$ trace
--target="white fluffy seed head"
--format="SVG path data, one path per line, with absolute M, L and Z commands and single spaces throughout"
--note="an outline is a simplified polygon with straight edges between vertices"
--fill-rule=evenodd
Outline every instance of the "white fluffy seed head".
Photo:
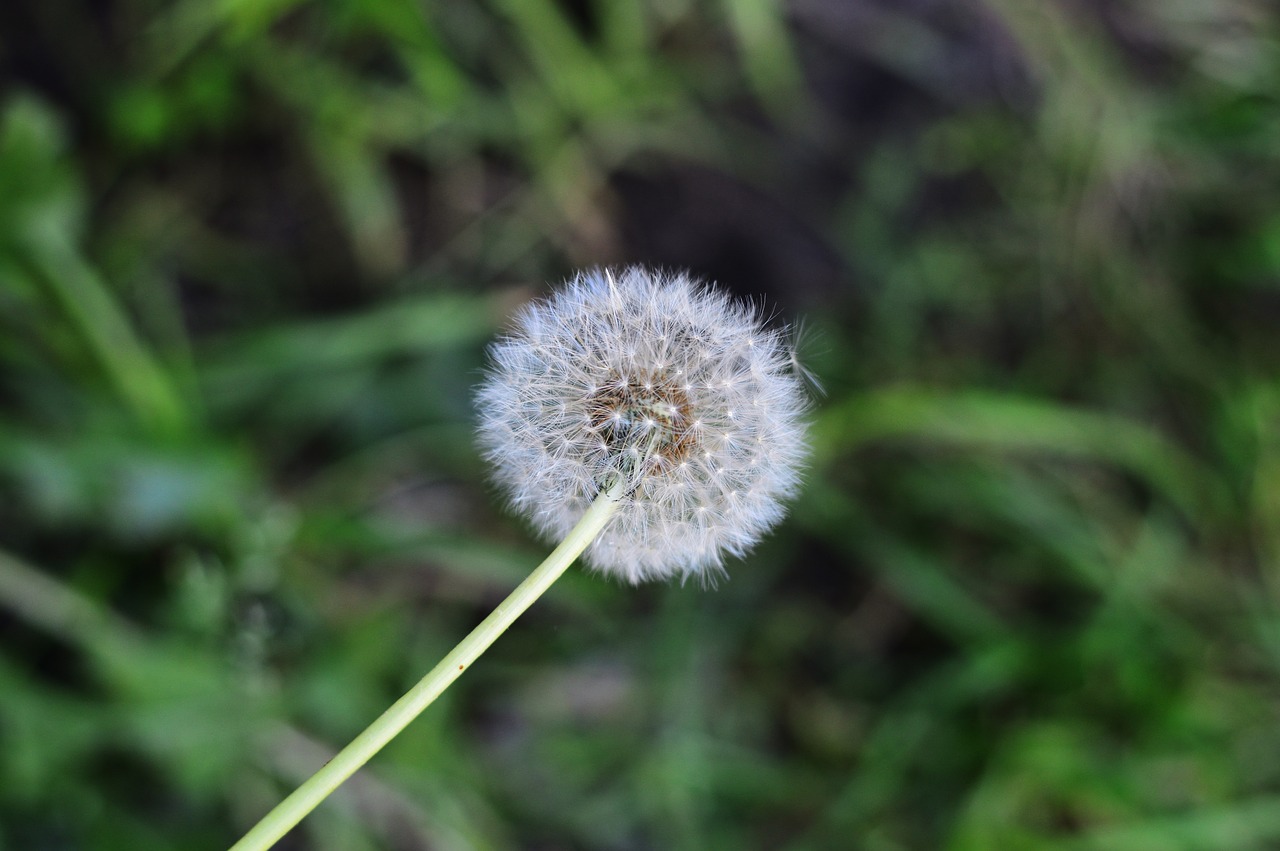
M 626 483 L 618 510 L 583 556 L 590 567 L 633 583 L 679 575 L 684 578 L 722 569 L 724 553 L 741 555 L 783 516 L 782 501 L 795 492 L 807 447 L 805 442 L 807 399 L 785 334 L 764 327 L 756 311 L 682 274 L 668 275 L 635 266 L 616 274 L 604 269 L 582 273 L 547 299 L 524 308 L 511 334 L 491 347 L 491 367 L 478 393 L 479 440 L 513 506 L 553 540 L 565 536 L 599 494 L 621 478 Z

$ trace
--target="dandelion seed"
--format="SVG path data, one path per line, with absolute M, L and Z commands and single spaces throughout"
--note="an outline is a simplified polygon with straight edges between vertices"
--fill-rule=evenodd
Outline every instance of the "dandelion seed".
M 583 558 L 594 569 L 633 583 L 676 575 L 687 577 L 722 568 L 724 554 L 742 555 L 781 517 L 781 502 L 794 493 L 806 447 L 803 440 L 806 398 L 785 334 L 764 328 L 755 310 L 681 274 L 665 275 L 636 266 L 616 274 L 600 270 L 583 273 L 547 299 L 524 309 L 511 335 L 491 349 L 492 368 L 479 392 L 480 442 L 512 504 L 530 515 L 547 538 L 560 538 L 574 526 L 590 504 L 616 480 L 626 481 L 619 508 Z M 545 450 L 550 435 L 583 449 L 575 458 Z M 691 522 L 710 511 L 721 521 L 712 526 Z M 751 489 L 753 500 L 737 499 L 734 488 Z M 763 457 L 750 447 L 753 443 L 773 448 Z M 751 443 L 738 438 L 742 434 L 756 436 Z M 563 413 L 546 417 L 548 407 Z

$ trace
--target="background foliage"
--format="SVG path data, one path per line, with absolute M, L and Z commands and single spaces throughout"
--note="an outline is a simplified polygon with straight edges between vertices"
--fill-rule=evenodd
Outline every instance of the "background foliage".
M 0 25 L 0 849 L 223 848 L 436 661 L 546 550 L 500 507 L 472 447 L 470 397 L 487 342 L 516 305 L 582 265 L 642 262 L 690 268 L 805 324 L 804 357 L 823 384 L 809 484 L 790 521 L 718 588 L 623 588 L 573 572 L 423 718 L 284 844 L 297 849 L 1240 849 L 1280 846 L 1280 18 L 1265 0 L 985 0 L 646 0 L 484 0 L 55 1 L 3 3 Z

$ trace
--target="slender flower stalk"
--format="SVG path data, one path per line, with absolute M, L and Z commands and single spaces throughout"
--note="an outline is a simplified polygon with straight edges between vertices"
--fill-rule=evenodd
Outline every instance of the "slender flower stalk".
M 620 487 L 601 494 L 562 543 L 487 617 L 421 680 L 324 766 L 270 812 L 233 847 L 231 851 L 257 851 L 269 848 L 401 731 L 428 706 L 558 579 L 616 512 Z
M 524 309 L 511 335 L 491 349 L 492 367 L 478 394 L 480 442 L 515 510 L 528 515 L 542 532 L 561 541 L 550 556 L 424 678 L 233 846 L 232 851 L 266 850 L 417 717 L 581 555 L 596 570 L 632 583 L 678 575 L 703 577 L 723 569 L 723 553 L 741 554 L 783 516 L 782 500 L 795 491 L 803 458 L 806 402 L 791 348 L 781 332 L 765 328 L 754 311 L 682 275 L 666 276 L 633 266 L 618 277 L 608 270 L 581 274 L 549 299 Z

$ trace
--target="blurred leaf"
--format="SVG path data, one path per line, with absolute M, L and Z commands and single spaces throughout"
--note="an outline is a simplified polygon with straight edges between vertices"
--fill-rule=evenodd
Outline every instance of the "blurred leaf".
M 863 394 L 824 411 L 814 426 L 815 454 L 822 459 L 875 441 L 896 440 L 1010 453 L 1041 453 L 1112 464 L 1136 476 L 1185 512 L 1187 518 L 1199 524 L 1211 523 L 1225 508 L 1228 499 L 1222 485 L 1211 472 L 1157 433 L 1124 417 L 1075 409 L 1051 403 L 975 391 L 950 392 L 902 388 Z
M 74 524 L 102 528 L 124 539 L 154 540 L 171 533 L 222 530 L 239 517 L 252 483 L 242 455 L 219 447 L 166 447 L 144 442 L 131 442 L 117 437 L 88 434 L 80 441 L 54 441 L 0 432 L 0 474 L 16 484 L 25 507 L 44 522 L 65 526 Z

